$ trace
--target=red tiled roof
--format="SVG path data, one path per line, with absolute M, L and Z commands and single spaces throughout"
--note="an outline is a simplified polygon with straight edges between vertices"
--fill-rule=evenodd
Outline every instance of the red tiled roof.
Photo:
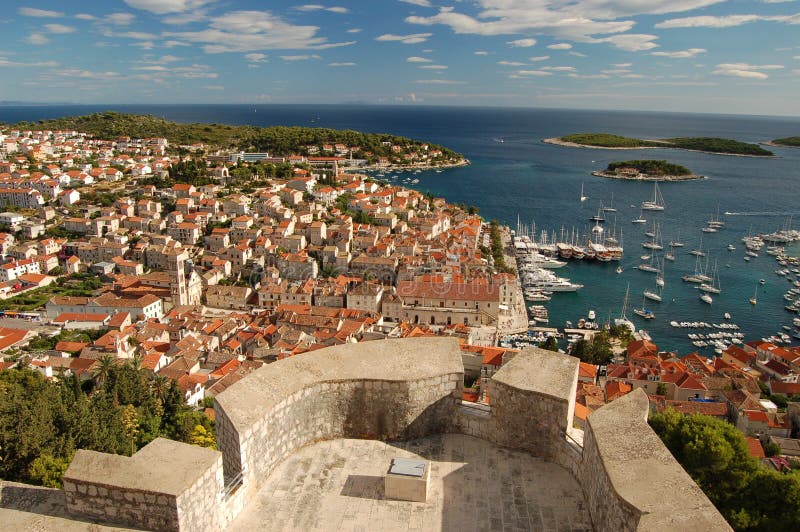
M 763 447 L 758 439 L 753 437 L 745 437 L 748 446 L 748 450 L 751 456 L 760 459 L 766 457 Z

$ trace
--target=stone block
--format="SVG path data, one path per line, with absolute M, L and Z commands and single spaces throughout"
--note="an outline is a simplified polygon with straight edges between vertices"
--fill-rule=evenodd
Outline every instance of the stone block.
M 415 502 L 427 502 L 427 498 L 430 476 L 430 462 L 422 460 L 399 459 L 394 458 L 385 477 L 385 498 Z

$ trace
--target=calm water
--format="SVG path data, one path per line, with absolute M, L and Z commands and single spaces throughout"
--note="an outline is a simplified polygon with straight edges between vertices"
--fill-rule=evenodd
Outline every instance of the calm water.
M 608 180 L 588 174 L 614 160 L 641 158 L 669 159 L 709 178 L 698 181 L 660 185 L 668 209 L 662 213 L 645 213 L 646 219 L 660 223 L 664 242 L 680 237 L 687 247 L 676 250 L 677 260 L 666 265 L 664 303 L 649 303 L 658 318 L 647 323 L 628 313 L 638 326 L 649 330 L 660 347 L 685 353 L 693 349 L 683 331 L 669 326 L 670 320 L 720 322 L 727 311 L 750 339 L 774 334 L 791 321 L 782 296 L 790 284 L 772 272 L 780 266 L 766 253 L 747 263 L 740 239 L 749 232 L 770 232 L 783 226 L 789 213 L 794 213 L 800 226 L 800 149 L 772 148 L 781 158 L 771 159 L 740 158 L 670 150 L 614 151 L 565 148 L 543 144 L 540 139 L 576 132 L 606 131 L 635 137 L 718 136 L 753 142 L 800 134 L 800 119 L 684 114 L 573 111 L 569 110 L 477 109 L 418 107 L 190 105 L 186 106 L 108 106 L 0 107 L 0 120 L 8 123 L 114 109 L 124 112 L 149 113 L 180 122 L 207 122 L 262 125 L 301 125 L 393 133 L 440 143 L 465 154 L 474 163 L 469 167 L 420 174 L 417 188 L 445 196 L 452 202 L 477 205 L 485 218 L 495 218 L 514 227 L 518 216 L 528 225 L 534 220 L 538 228 L 585 232 L 589 227 L 588 219 L 598 208 L 601 200 L 608 204 L 613 194 L 617 230 L 623 230 L 625 250 L 623 274 L 615 274 L 616 264 L 572 263 L 558 272 L 586 286 L 577 293 L 556 295 L 548 305 L 553 326 L 576 320 L 593 308 L 602 319 L 619 313 L 628 283 L 631 295 L 629 308 L 642 304 L 641 290 L 654 287 L 654 275 L 637 270 L 646 228 L 629 222 L 640 214 L 638 204 L 652 195 L 652 184 Z M 699 292 L 679 279 L 694 269 L 695 259 L 687 251 L 699 245 L 702 235 L 704 248 L 710 249 L 710 263 L 718 262 L 722 292 L 710 307 L 699 300 Z M 700 229 L 719 207 L 721 214 L 726 211 L 751 215 L 722 216 L 727 227 L 716 234 L 702 234 Z M 759 290 L 759 304 L 753 308 L 748 302 L 760 277 L 768 281 Z M 589 200 L 582 204 L 578 200 L 582 182 Z M 735 253 L 725 250 L 729 242 L 737 246 Z M 613 225 L 613 215 L 609 213 L 607 227 Z M 789 250 L 800 255 L 800 247 Z

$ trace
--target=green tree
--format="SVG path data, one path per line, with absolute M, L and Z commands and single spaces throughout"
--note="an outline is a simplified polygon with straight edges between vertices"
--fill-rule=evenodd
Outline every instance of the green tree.
M 189 443 L 194 445 L 211 449 L 217 449 L 216 439 L 213 433 L 212 433 L 202 425 L 195 425 L 189 437 Z
M 558 342 L 556 338 L 550 335 L 545 341 L 541 343 L 537 346 L 543 349 L 558 352 L 559 348 Z
M 97 386 L 99 387 L 106 381 L 112 370 L 117 363 L 116 361 L 116 357 L 110 354 L 103 354 L 97 361 L 92 369 L 92 376 Z
M 46 487 L 57 488 L 62 488 L 62 478 L 69 465 L 71 458 L 55 457 L 48 454 L 43 454 L 38 457 L 32 462 L 29 475 L 32 482 Z

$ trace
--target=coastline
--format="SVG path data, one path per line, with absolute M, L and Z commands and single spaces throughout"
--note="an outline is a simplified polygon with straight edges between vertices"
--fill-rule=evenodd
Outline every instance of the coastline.
M 455 162 L 436 165 L 395 165 L 383 166 L 375 165 L 353 166 L 341 166 L 340 169 L 344 171 L 381 171 L 379 170 L 392 171 L 419 170 L 426 171 L 440 169 L 456 168 L 471 165 L 471 160 L 463 158 Z
M 674 149 L 714 155 L 740 157 L 761 158 L 765 159 L 780 158 L 778 155 L 759 155 L 741 154 L 725 152 L 716 152 L 678 147 L 665 143 L 664 146 L 648 146 L 626 147 L 610 147 L 581 144 L 564 141 L 557 137 L 542 139 L 542 142 L 549 144 L 574 148 L 582 148 L 608 150 L 633 150 L 656 149 Z M 784 147 L 791 147 L 793 146 L 774 145 Z
M 773 147 L 788 148 L 800 148 L 800 146 L 794 145 L 776 143 L 772 141 L 764 141 L 759 143 L 759 144 Z
M 636 176 L 632 176 L 620 175 L 603 171 L 592 171 L 590 175 L 611 179 L 652 182 L 676 182 L 697 180 L 706 178 L 706 176 L 692 174 L 681 176 L 666 175 L 664 176 L 653 176 L 644 174 L 640 174 Z

